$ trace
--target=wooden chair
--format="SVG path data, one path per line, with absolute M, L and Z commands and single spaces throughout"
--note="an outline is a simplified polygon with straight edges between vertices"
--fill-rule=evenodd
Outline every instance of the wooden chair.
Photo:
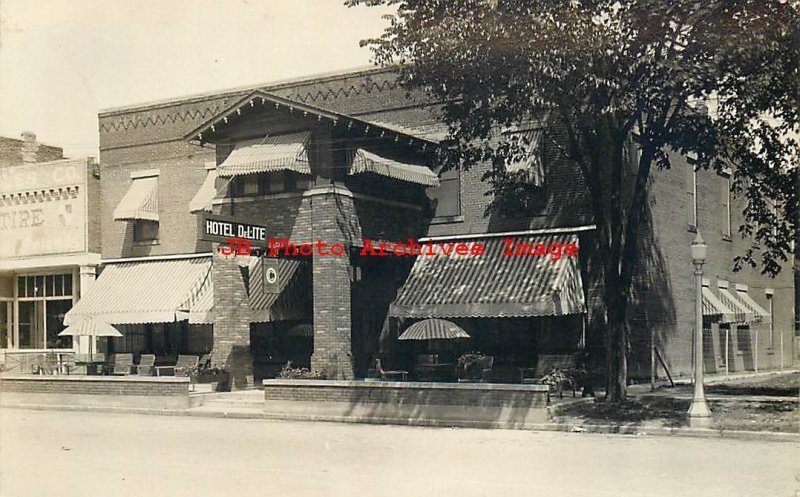
M 179 355 L 175 365 L 167 366 L 155 366 L 157 376 L 161 376 L 162 371 L 172 370 L 174 376 L 178 376 L 179 374 L 186 375 L 190 374 L 192 370 L 198 366 L 199 357 L 195 355 Z
M 383 369 L 381 363 L 380 359 L 376 359 L 376 370 L 380 376 L 381 380 L 389 380 L 399 378 L 403 381 L 407 380 L 408 371 L 402 370 L 390 370 L 388 371 Z
M 68 375 L 73 371 L 77 369 L 76 357 L 74 353 L 66 353 L 61 355 L 60 363 L 61 371 Z
M 494 356 L 485 356 L 482 361 L 481 368 L 481 382 L 488 382 L 490 378 L 493 369 L 494 361 Z
M 546 376 L 555 371 L 563 372 L 566 377 L 563 381 L 559 381 L 552 385 L 553 393 L 557 393 L 561 399 L 563 396 L 563 390 L 565 386 L 571 387 L 574 398 L 576 395 L 576 382 L 573 375 L 577 368 L 579 354 L 543 354 L 539 355 L 536 368 L 520 368 L 521 380 L 522 384 L 544 384 Z M 530 376 L 532 372 L 535 376 Z
M 155 354 L 142 354 L 140 358 L 139 364 L 132 365 L 133 366 L 137 374 L 147 376 L 152 376 L 155 369 Z
M 130 375 L 134 365 L 133 360 L 133 353 L 120 353 L 118 354 L 114 354 L 112 363 L 105 366 L 106 373 L 113 375 Z

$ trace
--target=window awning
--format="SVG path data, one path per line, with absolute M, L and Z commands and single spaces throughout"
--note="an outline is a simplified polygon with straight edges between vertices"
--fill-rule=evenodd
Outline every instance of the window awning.
M 250 140 L 238 143 L 228 157 L 217 168 L 219 177 L 227 177 L 285 170 L 293 171 L 304 174 L 311 174 L 307 151 L 311 135 L 310 130 L 288 134 L 269 136 L 262 139 Z
M 119 204 L 114 211 L 113 215 L 116 221 L 127 220 L 138 220 L 136 219 L 155 221 L 159 221 L 158 210 L 158 176 L 134 178 L 133 182 Z
M 737 289 L 736 295 L 741 303 L 753 313 L 754 317 L 754 322 L 756 323 L 771 324 L 771 313 L 762 307 L 748 294 L 747 290 L 741 290 Z
M 506 247 L 501 238 L 488 238 L 469 241 L 484 244 L 484 254 L 460 256 L 452 252 L 448 256 L 440 252 L 433 256 L 419 255 L 408 278 L 390 307 L 390 316 L 408 318 L 496 317 L 526 317 L 580 314 L 586 312 L 582 281 L 577 258 L 564 255 L 555 262 L 548 256 L 520 256 L 504 255 Z M 516 237 L 514 242 L 529 244 L 578 244 L 578 237 L 573 234 Z
M 199 256 L 183 259 L 114 263 L 106 266 L 101 274 L 88 291 L 65 316 L 64 325 L 72 324 L 80 317 L 94 318 L 111 324 L 125 324 L 171 322 L 187 319 L 186 304 L 201 289 L 203 284 L 210 276 L 211 258 L 207 256 Z
M 743 324 L 753 322 L 754 318 L 753 312 L 750 310 L 743 304 L 726 288 L 719 288 L 720 296 L 723 303 L 734 312 L 734 318 L 733 323 L 741 323 Z
M 215 185 L 217 174 L 216 168 L 209 169 L 203 183 L 200 188 L 192 199 L 189 204 L 190 212 L 194 213 L 201 211 L 211 211 L 212 202 L 216 196 L 217 192 Z
M 213 324 L 215 319 L 214 310 L 214 286 L 211 272 L 209 267 L 209 271 L 198 289 L 192 292 L 188 299 L 182 307 L 182 310 L 188 311 L 188 322 L 191 324 Z
M 702 294 L 703 316 L 713 321 L 718 321 L 722 323 L 727 323 L 734 322 L 736 319 L 735 313 L 722 302 L 711 290 L 708 286 L 702 286 Z
M 301 319 L 310 317 L 311 308 L 308 288 L 304 286 L 302 275 L 307 268 L 307 264 L 298 260 L 282 258 L 251 257 L 249 265 L 249 302 L 251 309 L 251 322 L 266 322 L 290 319 Z M 274 283 L 269 282 L 271 273 L 275 279 Z
M 363 149 L 357 149 L 354 153 L 351 164 L 349 175 L 354 175 L 364 173 L 372 173 L 398 180 L 430 187 L 439 186 L 438 175 L 425 166 L 407 164 L 383 157 Z

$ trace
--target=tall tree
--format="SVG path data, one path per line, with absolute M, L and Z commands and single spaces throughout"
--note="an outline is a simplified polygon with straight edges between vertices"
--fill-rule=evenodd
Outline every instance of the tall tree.
M 505 172 L 506 159 L 528 153 L 524 141 L 494 137 L 493 130 L 527 122 L 548 111 L 550 124 L 565 131 L 564 154 L 576 163 L 586 181 L 597 228 L 597 255 L 603 268 L 606 333 L 607 399 L 617 402 L 626 396 L 628 330 L 625 317 L 636 263 L 637 235 L 643 222 L 648 182 L 653 168 L 669 169 L 668 147 L 690 156 L 696 168 L 734 169 L 733 190 L 747 199 L 742 234 L 754 233 L 761 246 L 759 261 L 752 250 L 739 256 L 737 264 L 760 264 L 764 272 L 775 275 L 790 252 L 790 242 L 797 237 L 797 207 L 798 121 L 798 5 L 797 1 L 759 0 L 347 0 L 347 5 L 393 5 L 398 9 L 381 37 L 361 42 L 372 47 L 378 65 L 397 65 L 401 83 L 410 89 L 421 89 L 444 102 L 443 113 L 455 145 L 443 156 L 448 166 L 466 168 L 482 160 L 494 164 L 487 176 L 499 198 L 513 189 L 517 176 Z M 640 152 L 633 185 L 625 172 L 624 149 L 631 136 Z M 712 116 L 699 111 L 694 102 L 710 102 Z

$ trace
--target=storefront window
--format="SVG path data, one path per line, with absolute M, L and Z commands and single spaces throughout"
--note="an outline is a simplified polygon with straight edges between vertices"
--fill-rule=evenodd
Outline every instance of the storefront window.
M 73 298 L 72 273 L 23 276 L 17 277 L 18 300 L 17 304 L 18 314 L 17 319 L 18 339 L 14 345 L 21 349 L 72 348 L 72 337 L 61 337 L 57 335 L 65 328 L 63 323 L 64 317 L 72 306 Z M 7 316 L 11 309 L 2 308 L 4 303 L 0 302 L 0 346 L 5 347 L 10 345 L 13 327 L 7 323 L 13 322 Z
M 33 301 L 19 301 L 19 338 L 18 347 L 22 349 L 36 349 L 43 348 L 44 328 L 44 301 L 39 300 Z
M 52 300 L 46 301 L 46 334 L 47 348 L 72 348 L 72 337 L 68 336 L 63 337 L 57 336 L 65 327 L 63 323 L 65 314 L 68 312 L 72 305 L 72 299 L 67 300 Z
M 8 348 L 10 344 L 11 324 L 11 311 L 13 302 L 9 301 L 0 301 L 0 348 Z

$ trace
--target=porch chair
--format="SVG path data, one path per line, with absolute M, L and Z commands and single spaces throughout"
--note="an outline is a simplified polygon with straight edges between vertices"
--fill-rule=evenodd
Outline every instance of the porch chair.
M 179 355 L 175 365 L 169 366 L 155 366 L 157 376 L 160 376 L 162 371 L 168 370 L 172 370 L 175 377 L 181 374 L 188 375 L 198 365 L 199 357 L 195 355 Z
M 142 354 L 140 358 L 139 364 L 134 364 L 133 366 L 137 374 L 147 376 L 152 376 L 155 368 L 155 354 Z
M 134 365 L 133 360 L 133 353 L 119 353 L 113 355 L 113 362 L 105 366 L 106 373 L 113 375 L 130 375 Z
M 481 362 L 481 382 L 488 382 L 491 376 L 493 368 L 494 360 L 494 356 L 485 356 Z
M 402 381 L 406 381 L 408 373 L 408 371 L 402 370 L 392 370 L 388 371 L 383 369 L 381 363 L 381 359 L 376 359 L 376 370 L 380 376 L 381 380 L 388 380 L 399 377 Z

